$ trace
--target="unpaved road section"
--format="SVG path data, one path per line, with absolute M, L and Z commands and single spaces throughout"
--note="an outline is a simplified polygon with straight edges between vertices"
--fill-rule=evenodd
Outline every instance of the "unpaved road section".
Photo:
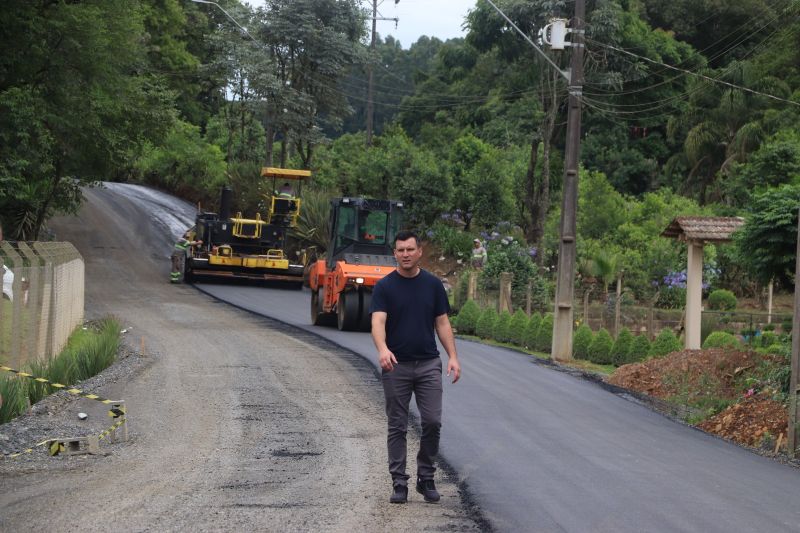
M 87 203 L 77 218 L 58 220 L 54 225 L 59 239 L 74 242 L 86 260 L 87 318 L 114 313 L 129 330 L 125 339 L 141 360 L 126 373 L 93 392 L 126 401 L 130 418 L 130 441 L 102 446 L 111 455 L 46 457 L 43 449 L 17 460 L 0 461 L 0 531 L 476 531 L 487 527 L 453 481 L 440 470 L 438 482 L 443 496 L 441 505 L 427 505 L 412 491 L 409 504 L 402 506 L 388 504 L 389 488 L 385 447 L 385 423 L 381 390 L 373 367 L 357 356 L 312 335 L 220 303 L 188 286 L 167 284 L 170 237 L 137 204 L 110 190 L 89 190 Z M 73 400 L 53 412 L 27 416 L 0 429 L 0 434 L 31 423 L 30 416 L 49 417 L 52 431 L 65 427 L 58 421 L 86 410 L 93 421 L 103 419 L 103 409 L 84 400 Z M 414 445 L 409 452 L 413 474 Z

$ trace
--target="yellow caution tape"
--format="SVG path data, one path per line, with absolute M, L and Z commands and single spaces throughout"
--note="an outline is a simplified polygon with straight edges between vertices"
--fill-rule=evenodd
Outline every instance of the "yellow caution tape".
M 21 377 L 29 378 L 38 382 L 47 384 L 53 388 L 66 390 L 68 393 L 104 403 L 105 404 L 111 404 L 118 403 L 120 400 L 111 400 L 103 398 L 95 394 L 91 393 L 75 388 L 67 388 L 67 385 L 52 382 L 45 378 L 37 377 L 31 374 L 2 365 L 0 365 L 0 370 L 13 373 Z
M 126 418 L 122 417 L 113 425 L 107 429 L 102 432 L 99 436 L 99 440 L 102 440 L 119 427 L 126 423 Z
M 31 447 L 16 453 L 6 455 L 3 457 L 10 458 L 15 458 L 20 456 L 26 454 L 32 453 L 36 448 L 45 445 L 51 440 L 49 439 L 35 444 Z

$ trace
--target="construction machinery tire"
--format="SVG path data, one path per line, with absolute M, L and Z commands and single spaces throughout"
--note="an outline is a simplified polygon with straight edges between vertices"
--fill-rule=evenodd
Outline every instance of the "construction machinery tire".
M 339 297 L 339 301 L 337 307 L 337 325 L 339 330 L 346 331 L 352 331 L 356 329 L 359 324 L 359 298 L 357 293 L 351 292 L 343 292 Z
M 312 290 L 311 303 L 311 321 L 314 326 L 332 326 L 334 323 L 334 313 L 325 313 L 323 309 L 324 297 L 324 287 L 323 287 L 316 291 Z
M 365 290 L 360 292 L 360 308 L 359 323 L 358 330 L 367 332 L 371 331 L 371 315 L 369 310 L 371 302 L 371 292 Z

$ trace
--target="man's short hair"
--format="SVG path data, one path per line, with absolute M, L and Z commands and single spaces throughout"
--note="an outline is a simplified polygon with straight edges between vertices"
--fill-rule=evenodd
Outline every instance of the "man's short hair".
M 401 230 L 396 234 L 394 242 L 395 248 L 397 241 L 404 241 L 413 238 L 415 241 L 418 248 L 420 245 L 420 240 L 418 236 L 414 231 L 410 230 Z

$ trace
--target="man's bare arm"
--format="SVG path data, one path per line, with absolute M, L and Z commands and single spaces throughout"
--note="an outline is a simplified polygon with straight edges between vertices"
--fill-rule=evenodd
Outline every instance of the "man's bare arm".
M 397 362 L 395 356 L 389 349 L 386 343 L 386 328 L 387 312 L 376 311 L 372 313 L 371 322 L 371 332 L 374 343 L 378 351 L 379 364 L 384 371 L 392 371 Z
M 459 380 L 461 373 L 461 369 L 456 350 L 454 334 L 447 314 L 443 314 L 436 317 L 435 322 L 435 328 L 440 341 L 448 355 L 447 375 L 450 376 L 452 372 L 452 382 L 454 383 Z

